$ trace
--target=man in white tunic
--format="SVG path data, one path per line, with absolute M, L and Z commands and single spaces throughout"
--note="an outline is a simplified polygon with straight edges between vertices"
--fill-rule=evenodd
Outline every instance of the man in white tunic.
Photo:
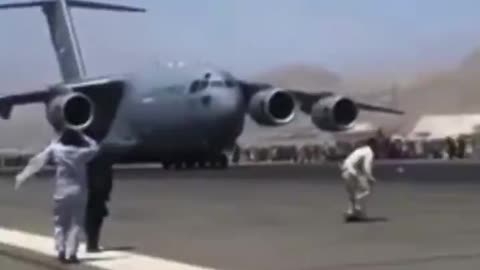
M 372 174 L 372 165 L 374 157 L 374 153 L 372 147 L 374 147 L 375 141 L 371 139 L 356 149 L 345 159 L 341 166 L 342 173 L 342 177 L 345 181 L 349 202 L 349 206 L 345 215 L 346 221 L 351 221 L 363 219 L 366 217 L 365 205 L 365 201 L 371 192 L 371 186 L 376 180 Z
M 87 199 L 86 174 L 86 165 L 96 154 L 99 148 L 96 142 L 92 139 L 78 131 L 67 129 L 62 134 L 58 140 L 54 140 L 41 152 L 32 158 L 22 172 L 16 176 L 15 188 L 17 189 L 28 179 L 39 171 L 51 160 L 56 166 L 55 187 L 53 196 L 54 206 L 53 212 L 54 216 L 54 229 L 55 247 L 58 253 L 58 258 L 61 262 L 72 263 L 78 263 L 77 253 L 80 239 L 80 235 L 83 225 Z

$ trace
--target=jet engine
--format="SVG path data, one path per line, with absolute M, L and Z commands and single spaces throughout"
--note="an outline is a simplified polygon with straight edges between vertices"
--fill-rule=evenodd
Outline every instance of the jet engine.
M 332 96 L 323 98 L 318 101 L 313 105 L 311 113 L 311 118 L 315 126 L 323 130 L 330 131 L 340 131 L 348 129 L 352 127 L 354 123 L 358 116 L 358 109 L 355 103 L 350 99 L 340 96 Z
M 59 130 L 65 127 L 80 130 L 84 130 L 92 123 L 94 116 L 94 105 L 90 98 L 80 93 L 69 93 L 56 97 L 47 104 L 47 119 L 54 128 L 55 130 Z
M 292 121 L 295 115 L 295 100 L 289 93 L 281 89 L 271 89 L 258 92 L 251 99 L 249 106 L 249 114 L 259 125 L 274 126 L 283 125 Z

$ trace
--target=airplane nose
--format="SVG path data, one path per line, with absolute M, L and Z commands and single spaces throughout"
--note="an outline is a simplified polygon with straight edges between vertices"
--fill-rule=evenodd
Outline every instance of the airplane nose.
M 229 88 L 223 88 L 219 87 L 210 89 L 209 94 L 202 99 L 202 103 L 210 105 L 212 109 L 224 118 L 238 117 L 241 112 L 241 108 L 242 100 L 240 94 L 240 92 L 235 89 Z
M 202 101 L 209 105 L 204 105 L 207 110 L 205 111 L 209 116 L 205 126 L 210 127 L 206 131 L 209 135 L 211 139 L 217 143 L 231 143 L 241 132 L 243 128 L 245 116 L 244 112 L 243 97 L 239 89 L 233 88 L 226 88 L 221 87 L 217 88 L 211 88 L 206 91 L 208 94 L 204 96 Z

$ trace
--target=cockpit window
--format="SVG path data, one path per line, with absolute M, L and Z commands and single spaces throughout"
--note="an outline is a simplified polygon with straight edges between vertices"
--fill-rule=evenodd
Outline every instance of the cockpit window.
M 237 85 L 236 84 L 235 80 L 229 79 L 216 78 L 216 77 L 212 78 L 212 76 L 210 73 L 206 73 L 203 79 L 195 80 L 191 83 L 189 91 L 191 93 L 195 93 L 203 90 L 210 86 L 211 87 L 216 87 L 233 88 Z
M 209 84 L 210 86 L 215 87 L 220 87 L 233 88 L 235 85 L 233 81 L 229 80 L 224 81 L 222 80 L 217 80 L 213 81 L 210 81 Z
M 154 88 L 151 90 L 155 93 L 157 93 L 160 95 L 163 93 L 167 93 L 175 95 L 181 95 L 185 93 L 186 88 L 184 84 L 173 84 L 175 85 L 171 85 L 163 87 L 158 88 Z
M 194 80 L 190 86 L 190 90 L 189 88 L 190 93 L 195 93 L 200 91 L 206 89 L 208 85 L 208 81 L 204 80 Z
M 233 80 L 227 79 L 226 81 L 225 79 L 225 84 L 227 88 L 231 88 L 235 87 L 235 82 Z
M 210 86 L 215 87 L 223 87 L 225 86 L 223 81 L 215 80 L 217 81 L 210 81 L 209 84 Z

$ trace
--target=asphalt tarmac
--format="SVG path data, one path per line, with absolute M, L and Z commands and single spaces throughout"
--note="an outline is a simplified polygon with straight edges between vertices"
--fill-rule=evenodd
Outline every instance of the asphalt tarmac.
M 251 166 L 222 171 L 165 172 L 153 169 L 117 171 L 115 185 L 111 203 L 111 216 L 106 224 L 103 243 L 107 247 L 219 270 L 290 270 L 409 269 L 479 269 L 480 262 L 480 165 L 472 163 L 441 163 L 411 164 L 388 163 L 375 167 L 379 183 L 374 187 L 373 194 L 368 203 L 368 212 L 372 218 L 371 222 L 344 224 L 342 215 L 347 206 L 346 195 L 335 165 L 327 166 L 273 166 L 267 167 Z M 51 236 L 51 183 L 47 178 L 33 179 L 17 192 L 13 192 L 12 177 L 4 176 L 0 180 L 0 227 Z M 0 245 L 0 269 L 62 269 L 50 258 L 31 251 Z M 87 264 L 74 269 L 95 269 Z M 163 269 L 152 265 L 151 269 Z

